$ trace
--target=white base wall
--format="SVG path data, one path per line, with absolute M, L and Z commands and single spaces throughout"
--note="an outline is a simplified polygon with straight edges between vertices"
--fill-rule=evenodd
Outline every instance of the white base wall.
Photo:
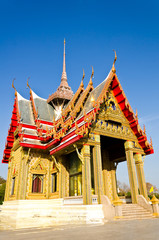
M 2 208 L 0 214 L 1 225 L 5 226 L 5 228 L 14 228 L 18 229 L 21 228 L 40 227 L 44 227 L 60 225 L 69 224 L 87 224 L 100 223 L 100 224 L 104 223 L 104 215 L 101 203 L 98 205 L 63 205 L 63 199 L 49 199 L 47 200 L 23 200 L 7 201 L 3 203 Z

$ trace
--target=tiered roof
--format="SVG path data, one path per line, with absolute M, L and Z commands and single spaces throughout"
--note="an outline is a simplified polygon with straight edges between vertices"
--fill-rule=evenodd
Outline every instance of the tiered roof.
M 146 134 L 141 128 L 139 124 L 137 115 L 135 115 L 129 103 L 117 77 L 114 65 L 116 60 L 114 60 L 113 66 L 106 79 L 94 89 L 92 79 L 94 72 L 92 67 L 92 76 L 85 90 L 83 85 L 84 73 L 80 86 L 68 103 L 60 112 L 57 112 L 55 108 L 48 103 L 49 101 L 38 96 L 30 89 L 30 100 L 24 99 L 15 89 L 15 98 L 10 127 L 5 148 L 2 162 L 7 163 L 9 159 L 14 140 L 14 132 L 16 130 L 20 146 L 44 150 L 49 150 L 50 154 L 51 155 L 68 146 L 76 142 L 87 134 L 88 134 L 90 127 L 95 121 L 100 109 L 101 104 L 107 99 L 107 93 L 110 88 L 119 105 L 121 110 L 128 121 L 131 128 L 138 140 L 138 142 L 146 154 L 152 154 L 154 151 L 151 143 L 148 142 Z

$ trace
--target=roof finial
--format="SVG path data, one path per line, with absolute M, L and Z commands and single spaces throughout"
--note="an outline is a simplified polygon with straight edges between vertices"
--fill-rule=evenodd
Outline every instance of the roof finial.
M 31 88 L 28 82 L 30 78 L 29 76 L 27 79 L 27 89 L 29 86 L 30 91 L 31 89 Z
M 14 88 L 15 92 L 15 97 L 17 95 L 17 91 L 14 85 L 14 80 L 17 80 L 14 78 L 12 82 L 12 88 Z
M 144 127 L 143 132 L 145 135 L 146 133 L 145 123 L 143 127 L 143 129 Z
M 150 143 L 151 149 L 153 147 L 152 138 L 150 136 Z
M 138 121 L 138 112 L 136 108 L 136 112 L 135 116 Z
M 67 81 L 66 69 L 65 56 L 65 38 L 64 41 L 64 47 L 63 60 L 63 70 L 62 74 L 61 81 L 63 80 Z
M 85 75 L 84 69 L 83 68 L 83 73 L 82 80 L 80 85 L 83 89 L 84 86 L 83 82 Z
M 92 79 L 94 75 L 94 70 L 92 65 L 92 72 L 91 77 L 89 83 L 91 85 L 93 85 Z
M 115 56 L 112 68 L 112 72 L 115 73 L 116 73 L 115 64 L 115 63 L 117 59 L 116 51 L 114 50 L 113 50 L 115 54 Z

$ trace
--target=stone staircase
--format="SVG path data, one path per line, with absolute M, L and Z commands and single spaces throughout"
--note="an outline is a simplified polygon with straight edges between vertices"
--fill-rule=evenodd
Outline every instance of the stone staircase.
M 141 219 L 146 219 L 155 217 L 153 215 L 153 214 L 144 208 L 140 206 L 137 204 L 123 204 L 122 207 L 122 217 L 123 215 L 122 219 L 125 220 Z

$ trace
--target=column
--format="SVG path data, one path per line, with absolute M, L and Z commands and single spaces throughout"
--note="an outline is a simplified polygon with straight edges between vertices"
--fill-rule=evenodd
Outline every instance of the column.
M 137 181 L 135 169 L 135 164 L 133 156 L 133 142 L 129 141 L 126 141 L 124 145 L 125 147 L 126 156 L 127 164 L 129 179 L 131 194 L 132 199 L 132 203 L 137 203 L 137 199 L 138 191 Z
M 112 178 L 111 169 L 109 155 L 108 151 L 105 149 L 102 150 L 102 155 L 103 171 L 103 183 L 104 195 L 106 195 L 112 203 L 113 199 L 113 195 L 112 182 Z
M 59 198 L 64 198 L 65 196 L 65 169 L 64 162 L 61 156 L 60 156 L 58 161 L 60 164 L 61 165 L 59 175 Z
M 146 185 L 143 166 L 144 165 L 142 159 L 142 155 L 138 153 L 134 155 L 135 162 L 137 175 L 139 188 L 140 192 L 141 196 L 142 195 L 148 200 L 147 190 Z
M 114 162 L 111 162 L 111 173 L 112 187 L 113 200 L 115 200 L 117 196 L 117 192 L 116 177 L 116 166 Z
M 91 176 L 90 159 L 90 146 L 88 144 L 84 144 L 82 150 L 83 157 L 82 172 L 82 180 L 83 196 L 83 204 L 87 205 L 92 204 L 92 200 L 91 187 Z
M 6 184 L 5 195 L 4 201 L 8 201 L 9 200 L 10 192 L 11 178 L 11 160 L 9 160 L 8 167 L 8 172 Z M 13 158 L 12 159 L 13 161 Z
M 101 197 L 103 194 L 103 185 L 102 170 L 102 166 L 101 151 L 100 140 L 100 136 L 98 135 L 94 136 L 96 137 L 96 144 L 93 149 L 93 156 L 94 172 L 95 188 L 95 192 L 98 196 L 98 202 L 100 205 L 101 201 Z

